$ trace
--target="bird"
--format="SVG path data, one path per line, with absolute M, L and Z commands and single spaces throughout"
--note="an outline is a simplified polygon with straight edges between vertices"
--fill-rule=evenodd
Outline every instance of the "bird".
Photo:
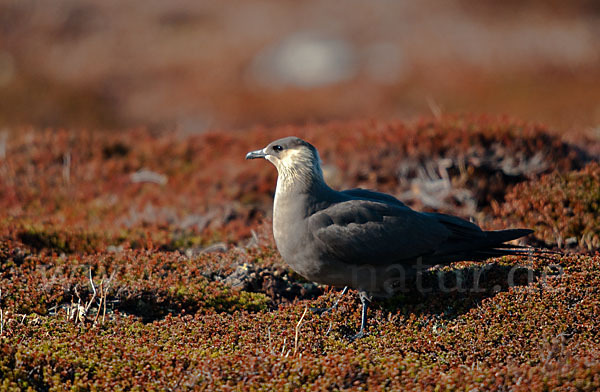
M 458 217 L 440 213 L 415 211 L 392 195 L 361 188 L 337 191 L 328 186 L 324 179 L 319 153 L 313 145 L 295 136 L 290 136 L 272 142 L 262 149 L 248 152 L 245 159 L 264 158 L 274 165 L 278 173 L 273 205 L 273 234 L 276 246 L 283 260 L 297 273 L 310 281 L 343 289 L 340 298 L 351 288 L 358 291 L 362 307 L 360 330 L 352 339 L 366 336 L 367 312 L 368 306 L 373 299 L 393 297 L 405 280 L 413 278 L 426 267 L 464 260 L 481 261 L 494 257 L 520 253 L 519 247 L 505 243 L 532 233 L 531 229 L 512 229 L 493 231 L 485 231 L 475 224 Z

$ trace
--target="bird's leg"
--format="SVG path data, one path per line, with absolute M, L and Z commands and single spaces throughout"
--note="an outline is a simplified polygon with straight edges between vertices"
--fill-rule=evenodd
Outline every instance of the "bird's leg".
M 337 308 L 338 305 L 341 300 L 348 290 L 348 286 L 345 286 L 338 298 L 332 306 L 327 308 L 310 308 L 310 309 L 313 313 L 321 315 L 321 314 L 332 311 Z
M 355 335 L 350 338 L 351 341 L 362 338 L 362 337 L 366 336 L 365 330 L 366 326 L 367 316 L 367 311 L 370 300 L 366 292 L 360 290 L 359 297 L 361 301 L 362 306 L 361 317 L 361 324 L 359 332 Z

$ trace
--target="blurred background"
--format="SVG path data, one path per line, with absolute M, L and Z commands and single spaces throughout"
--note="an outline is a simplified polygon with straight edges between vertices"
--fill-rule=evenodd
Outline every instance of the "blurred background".
M 174 129 L 195 134 L 210 129 L 238 129 L 260 125 L 297 124 L 335 119 L 375 118 L 382 119 L 469 112 L 510 115 L 545 123 L 563 133 L 576 130 L 599 134 L 600 114 L 600 3 L 596 0 L 503 1 L 481 0 L 424 1 L 348 0 L 344 2 L 251 0 L 242 2 L 129 0 L 56 0 L 52 1 L 0 0 L 0 128 L 26 124 L 44 127 L 83 127 L 91 129 L 118 129 L 141 125 L 159 130 Z

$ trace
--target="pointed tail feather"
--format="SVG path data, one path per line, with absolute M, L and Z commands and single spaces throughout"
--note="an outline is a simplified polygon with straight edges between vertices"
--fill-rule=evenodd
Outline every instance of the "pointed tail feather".
M 534 248 L 523 246 L 508 244 L 505 242 L 520 238 L 533 232 L 533 230 L 527 229 L 507 229 L 509 230 L 489 231 L 482 232 L 486 235 L 482 237 L 476 237 L 469 240 L 452 241 L 443 245 L 436 253 L 428 258 L 428 261 L 435 264 L 448 263 L 465 260 L 476 261 L 482 261 L 491 258 L 511 255 L 518 256 L 527 256 L 539 253 Z
M 486 241 L 492 244 L 498 245 L 512 240 L 517 239 L 535 232 L 530 229 L 506 229 L 508 230 L 490 231 L 486 231 Z

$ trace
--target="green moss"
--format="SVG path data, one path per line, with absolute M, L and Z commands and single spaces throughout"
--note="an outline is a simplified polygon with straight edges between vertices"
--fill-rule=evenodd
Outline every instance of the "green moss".
M 103 244 L 103 240 L 98 234 L 79 231 L 63 230 L 58 230 L 37 226 L 28 226 L 21 230 L 17 235 L 20 241 L 38 251 L 46 249 L 47 250 L 66 253 L 90 253 L 96 251 Z
M 171 234 L 169 242 L 165 245 L 165 249 L 170 250 L 178 250 L 192 248 L 196 248 L 206 246 L 208 243 L 207 239 L 203 236 L 197 233 L 189 231 L 179 231 Z
M 257 293 L 242 291 L 235 291 L 228 289 L 224 289 L 206 300 L 206 306 L 214 309 L 217 311 L 233 312 L 243 310 L 253 312 L 266 310 L 272 299 L 261 293 Z

